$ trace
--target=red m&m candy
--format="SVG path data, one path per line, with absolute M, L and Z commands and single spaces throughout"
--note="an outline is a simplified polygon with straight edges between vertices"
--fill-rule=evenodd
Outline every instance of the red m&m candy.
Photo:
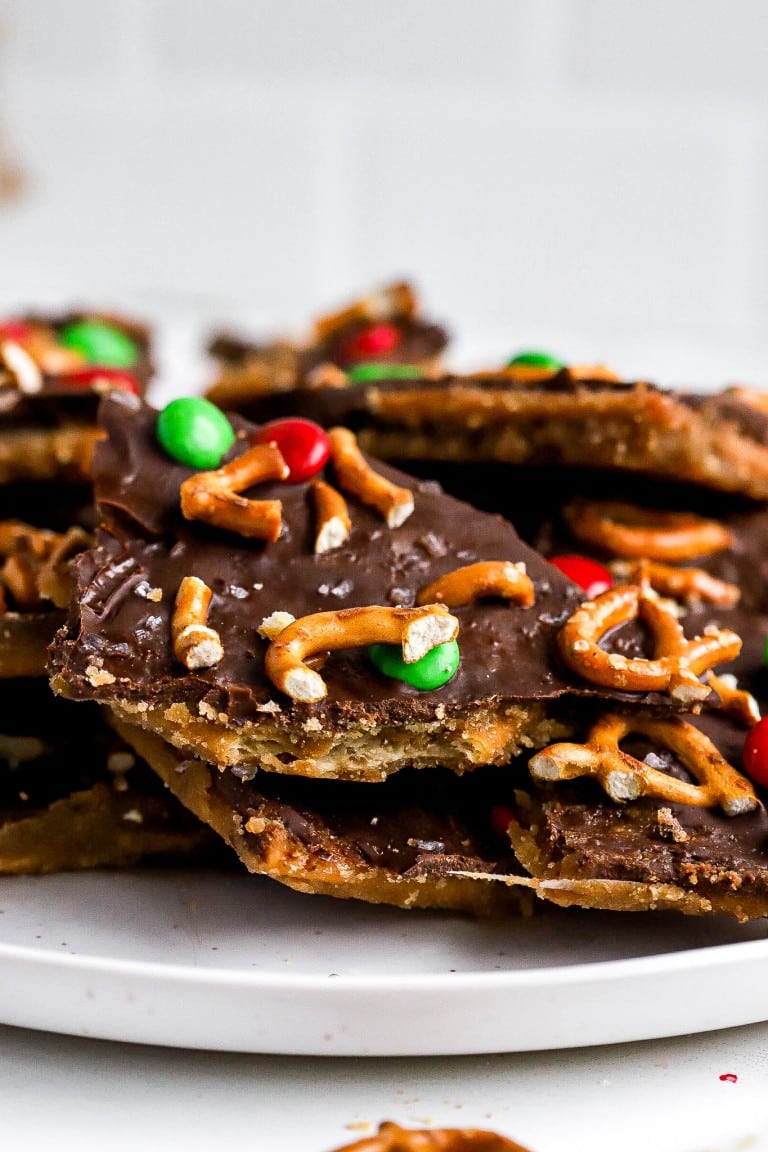
M 27 340 L 34 335 L 34 330 L 26 321 L 10 319 L 5 321 L 0 321 L 0 341 L 9 341 L 22 344 Z
M 597 596 L 609 589 L 614 584 L 610 572 L 603 565 L 589 558 L 575 554 L 564 554 L 549 558 L 549 562 L 582 587 L 590 598 Z
M 140 390 L 138 382 L 132 374 L 122 369 L 96 366 L 69 373 L 64 377 L 65 382 L 86 389 L 91 388 L 98 391 L 103 390 L 117 389 L 139 395 Z
M 401 335 L 399 329 L 393 325 L 382 323 L 365 328 L 357 333 L 342 344 L 337 353 L 337 360 L 342 364 L 350 364 L 362 360 L 379 357 L 392 352 L 397 348 L 401 340 Z
M 252 443 L 272 443 L 279 449 L 289 470 L 285 482 L 296 483 L 309 479 L 322 470 L 330 457 L 330 441 L 325 431 L 319 425 L 309 420 L 297 417 L 276 420 L 262 426 L 251 438 Z
M 748 733 L 744 745 L 742 754 L 743 766 L 746 772 L 757 785 L 768 788 L 768 718 L 762 718 Z

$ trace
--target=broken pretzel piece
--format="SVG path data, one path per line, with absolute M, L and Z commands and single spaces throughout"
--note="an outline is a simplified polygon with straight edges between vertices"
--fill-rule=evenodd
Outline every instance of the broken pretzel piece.
M 629 715 L 605 714 L 593 725 L 584 744 L 558 743 L 538 751 L 529 762 L 529 770 L 535 779 L 546 781 L 562 781 L 584 776 L 594 776 L 614 801 L 621 803 L 646 795 L 665 801 L 702 807 L 720 806 L 727 815 L 734 816 L 749 812 L 758 807 L 759 802 L 750 782 L 725 760 L 711 740 L 691 723 L 679 717 L 659 718 L 647 713 Z M 635 758 L 620 750 L 620 742 L 632 733 L 643 735 L 671 751 L 699 783 L 695 784 L 676 778 Z
M 704 569 L 693 567 L 679 567 L 644 558 L 639 560 L 624 560 L 611 562 L 610 569 L 613 575 L 630 583 L 647 584 L 661 595 L 687 603 L 707 602 L 726 607 L 733 607 L 738 603 L 741 593 L 737 585 L 718 579 Z
M 662 600 L 652 589 L 638 585 L 619 585 L 582 604 L 565 623 L 558 634 L 559 650 L 567 665 L 590 682 L 605 687 L 633 692 L 666 691 L 675 699 L 692 704 L 709 696 L 710 688 L 698 680 L 699 675 L 716 664 L 735 659 L 741 650 L 742 640 L 736 633 L 709 624 L 702 635 L 688 641 L 669 601 Z M 630 657 L 604 650 L 599 643 L 607 631 L 638 618 L 645 622 L 654 635 L 654 658 Z
M 331 445 L 331 458 L 340 487 L 358 498 L 362 503 L 374 507 L 385 519 L 389 528 L 399 528 L 414 510 L 414 499 L 411 491 L 395 484 L 372 469 L 359 449 L 354 433 L 344 427 L 334 427 L 328 433 Z
M 735 676 L 728 674 L 717 675 L 710 670 L 705 674 L 705 680 L 720 698 L 720 704 L 714 706 L 717 710 L 729 716 L 746 727 L 751 728 L 761 720 L 761 711 L 757 700 L 751 693 L 738 687 L 738 683 Z
M 445 605 L 434 604 L 416 608 L 397 608 L 377 606 L 356 607 L 304 616 L 289 625 L 271 642 L 265 656 L 265 671 L 275 686 L 296 700 L 307 703 L 317 702 L 327 696 L 327 687 L 322 677 L 306 664 L 310 658 L 324 652 L 384 643 L 401 645 L 405 663 L 415 663 L 437 646 L 455 639 L 459 629 L 459 621 L 449 614 Z
M 180 489 L 182 515 L 187 519 L 203 521 L 217 527 L 235 532 L 245 537 L 264 539 L 273 543 L 279 538 L 282 526 L 282 506 L 280 500 L 252 500 L 239 495 L 244 490 L 264 481 L 285 479 L 290 471 L 279 449 L 273 444 L 257 444 L 235 459 L 217 470 L 196 473 L 183 482 Z
M 439 602 L 450 608 L 464 606 L 484 597 L 500 597 L 529 608 L 534 603 L 535 589 L 523 562 L 495 561 L 482 561 L 458 568 L 445 574 L 418 591 L 416 598 L 417 605 Z
M 193 576 L 187 576 L 182 579 L 177 594 L 171 622 L 171 630 L 173 650 L 177 660 L 191 670 L 214 666 L 223 659 L 224 651 L 219 634 L 206 624 L 213 591 L 200 579 Z
M 341 546 L 348 538 L 351 528 L 351 523 L 345 499 L 337 490 L 323 480 L 315 479 L 311 487 L 316 519 L 316 532 L 314 550 L 315 554 L 324 554 Z
M 563 515 L 573 535 L 616 556 L 664 561 L 687 560 L 725 550 L 732 546 L 733 536 L 727 527 L 718 521 L 706 519 L 690 513 L 644 509 L 623 502 L 577 500 L 563 510 Z
M 0 367 L 4 367 L 20 392 L 29 395 L 39 393 L 43 387 L 43 374 L 39 366 L 28 350 L 14 341 L 6 340 L 0 342 Z

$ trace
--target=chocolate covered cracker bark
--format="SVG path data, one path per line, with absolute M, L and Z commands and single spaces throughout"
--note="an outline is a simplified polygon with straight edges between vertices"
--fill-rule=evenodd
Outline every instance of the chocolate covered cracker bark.
M 245 397 L 231 406 L 260 421 L 298 413 L 326 426 L 342 422 L 355 430 L 364 449 L 381 458 L 426 470 L 441 465 L 536 465 L 544 467 L 588 467 L 623 476 L 632 475 L 696 484 L 761 500 L 768 498 L 768 407 L 762 394 L 746 388 L 730 388 L 712 395 L 662 389 L 649 383 L 585 378 L 567 368 L 536 380 L 513 369 L 493 373 L 410 380 L 390 379 L 382 372 L 379 379 L 356 382 L 352 376 L 338 374 L 324 386 L 300 387 L 286 393 Z M 462 468 L 438 473 L 450 489 L 454 478 L 462 493 Z
M 317 318 L 304 338 L 296 342 L 286 339 L 260 343 L 229 333 L 222 333 L 211 339 L 208 350 L 218 365 L 217 377 L 208 394 L 211 400 L 222 407 L 238 409 L 246 413 L 250 399 L 274 392 L 283 392 L 337 377 L 345 381 L 348 370 L 358 379 L 377 377 L 383 369 L 402 379 L 439 371 L 441 356 L 448 342 L 448 335 L 443 327 L 424 317 L 414 287 L 409 282 L 394 282 L 353 301 L 339 310 Z
M 348 429 L 311 433 L 325 449 L 309 475 L 296 473 L 294 426 L 258 427 L 234 418 L 230 439 L 216 451 L 215 466 L 203 471 L 174 457 L 157 439 L 167 417 L 132 399 L 112 396 L 101 409 L 107 438 L 98 448 L 93 477 L 104 528 L 76 566 L 77 591 L 69 625 L 58 636 L 53 653 L 54 689 L 73 698 L 102 700 L 126 721 L 149 729 L 206 762 L 307 775 L 377 780 L 402 767 L 440 765 L 460 771 L 481 764 L 503 764 L 524 748 L 539 746 L 565 725 L 573 701 L 596 696 L 665 708 L 699 707 L 711 692 L 698 678 L 708 668 L 732 659 L 741 645 L 737 636 L 708 637 L 695 656 L 684 646 L 698 637 L 677 637 L 690 666 L 680 678 L 670 646 L 663 660 L 668 676 L 649 687 L 605 686 L 584 670 L 597 643 L 576 644 L 574 661 L 558 637 L 584 601 L 584 593 L 527 546 L 502 519 L 475 512 L 429 483 L 421 483 L 361 455 Z M 630 612 L 607 647 L 614 664 L 644 653 L 645 629 Z M 183 457 L 189 444 L 170 447 Z
M 0 322 L 0 484 L 44 484 L 52 480 L 76 488 L 86 487 L 94 446 L 99 434 L 95 419 L 100 397 L 111 388 L 143 393 L 151 375 L 152 364 L 149 332 L 143 325 L 99 313 L 72 313 L 55 316 L 32 315 Z
M 221 836 L 251 873 L 263 875 L 301 892 L 411 908 L 436 908 L 485 914 L 515 913 L 531 909 L 531 881 L 518 862 L 504 828 L 494 823 L 500 799 L 506 795 L 507 810 L 514 801 L 513 782 L 502 768 L 481 768 L 461 776 L 444 769 L 405 769 L 379 784 L 332 780 L 317 780 L 264 771 L 226 770 L 186 756 L 149 731 L 116 720 L 116 727 L 123 739 L 153 769 L 184 805 Z

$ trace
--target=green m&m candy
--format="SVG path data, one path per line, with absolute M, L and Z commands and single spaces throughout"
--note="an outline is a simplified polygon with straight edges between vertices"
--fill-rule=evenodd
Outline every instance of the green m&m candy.
M 119 369 L 129 369 L 137 363 L 139 356 L 138 348 L 128 335 L 112 325 L 97 320 L 82 320 L 66 325 L 59 334 L 59 343 L 81 354 L 87 363 Z
M 378 670 L 385 676 L 399 680 L 421 691 L 429 691 L 439 688 L 452 679 L 458 668 L 460 660 L 460 652 L 458 642 L 454 640 L 438 645 L 417 661 L 410 663 L 404 661 L 401 648 L 397 645 L 379 644 L 369 647 L 369 657 Z
M 159 413 L 156 424 L 157 439 L 164 450 L 174 459 L 181 463 L 197 469 L 205 470 L 217 468 L 235 440 L 235 432 L 230 422 L 221 410 L 207 399 L 195 397 L 186 397 L 173 400 Z
M 507 362 L 507 367 L 526 367 L 537 368 L 557 372 L 562 370 L 565 366 L 563 362 L 551 354 L 541 351 L 528 350 L 517 354 Z
M 367 362 L 353 365 L 347 369 L 347 377 L 349 382 L 353 384 L 392 379 L 417 379 L 423 376 L 423 370 L 416 365 L 408 364 L 398 364 Z

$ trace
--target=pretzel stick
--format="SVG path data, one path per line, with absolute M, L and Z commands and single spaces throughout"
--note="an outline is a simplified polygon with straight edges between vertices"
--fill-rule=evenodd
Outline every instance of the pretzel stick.
M 413 493 L 408 489 L 400 487 L 374 471 L 365 459 L 358 446 L 355 434 L 346 428 L 334 427 L 328 433 L 331 445 L 331 458 L 340 487 L 355 496 L 363 503 L 374 507 L 385 519 L 390 528 L 400 527 L 414 510 Z
M 314 549 L 316 554 L 324 554 L 341 546 L 347 539 L 351 530 L 351 523 L 345 499 L 336 489 L 321 479 L 315 479 L 311 487 L 316 519 L 316 533 Z
M 22 345 L 10 340 L 0 342 L 0 363 L 8 369 L 20 392 L 27 394 L 34 394 L 40 392 L 43 387 L 43 375 L 41 369 L 27 350 Z
M 270 644 L 265 657 L 265 672 L 276 687 L 299 702 L 314 703 L 327 696 L 327 687 L 321 676 L 307 665 L 308 659 L 322 652 L 379 644 L 401 644 L 405 663 L 414 663 L 435 647 L 454 639 L 458 633 L 459 623 L 442 604 L 414 608 L 396 608 L 375 606 L 359 607 L 312 614 L 301 618 L 286 627 Z
M 175 657 L 190 670 L 214 666 L 223 658 L 224 652 L 219 633 L 206 625 L 212 592 L 202 580 L 193 576 L 187 576 L 182 579 L 177 594 L 171 622 L 172 645 Z
M 535 591 L 533 583 L 526 573 L 525 564 L 502 561 L 483 561 L 461 567 L 445 574 L 417 592 L 416 605 L 440 602 L 451 608 L 463 606 L 483 597 L 499 597 L 527 607 L 534 603 Z

